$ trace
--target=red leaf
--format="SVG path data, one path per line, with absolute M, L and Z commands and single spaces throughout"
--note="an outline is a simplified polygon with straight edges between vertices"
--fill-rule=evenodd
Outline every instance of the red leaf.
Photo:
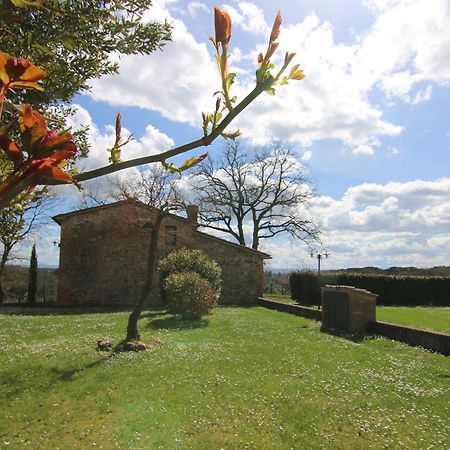
M 9 159 L 14 162 L 15 169 L 17 169 L 23 161 L 24 157 L 22 152 L 17 144 L 7 136 L 4 134 L 0 134 L 0 147 L 6 154 Z

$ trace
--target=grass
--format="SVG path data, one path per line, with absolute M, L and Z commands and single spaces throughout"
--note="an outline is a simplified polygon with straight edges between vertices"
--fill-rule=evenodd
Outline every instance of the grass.
M 450 333 L 450 307 L 377 307 L 377 320 L 403 325 L 447 333 Z
M 0 425 L 0 448 L 23 449 L 81 449 L 85 448 L 122 449 L 358 449 L 401 448 L 412 449 L 447 449 L 449 430 L 448 392 L 450 376 L 450 360 L 443 356 L 383 339 L 355 341 L 322 333 L 314 321 L 257 307 L 247 308 L 219 308 L 203 321 L 184 322 L 161 311 L 149 311 L 140 323 L 145 342 L 159 338 L 162 343 L 150 352 L 110 355 L 94 351 L 98 337 L 120 338 L 124 334 L 127 312 L 84 313 L 80 310 L 36 310 L 36 314 L 0 314 L 0 399 L 2 410 Z
M 291 304 L 295 304 L 295 301 L 291 299 L 290 295 L 272 294 L 264 294 L 263 297 L 265 298 L 274 300 L 279 301 L 285 303 Z
M 376 315 L 377 320 L 397 324 L 446 333 L 450 333 L 450 307 L 395 307 L 377 306 Z M 264 294 L 265 298 L 271 299 L 291 304 L 295 303 L 288 295 L 268 294 Z

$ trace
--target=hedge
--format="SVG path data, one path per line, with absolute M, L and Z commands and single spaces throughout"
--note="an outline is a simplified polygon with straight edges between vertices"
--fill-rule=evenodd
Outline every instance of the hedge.
M 385 275 L 374 275 L 355 273 L 321 274 L 319 281 L 317 274 L 309 272 L 296 272 L 291 274 L 289 279 L 291 291 L 291 298 L 301 304 L 310 305 L 320 304 L 321 299 L 319 286 L 332 285 L 346 285 L 365 289 L 378 295 L 377 304 L 388 306 L 394 305 L 401 306 L 450 306 L 450 277 L 429 277 Z

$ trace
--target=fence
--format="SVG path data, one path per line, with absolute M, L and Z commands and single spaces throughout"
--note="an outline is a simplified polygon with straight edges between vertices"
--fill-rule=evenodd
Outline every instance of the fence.
M 289 295 L 291 294 L 289 282 L 279 283 L 281 282 L 269 282 L 265 284 L 264 291 L 265 294 L 270 294 Z
M 3 304 L 25 304 L 27 301 L 27 290 L 22 288 L 11 288 L 4 291 L 5 296 Z M 36 303 L 56 303 L 57 295 L 57 290 L 56 286 L 46 286 L 44 285 L 39 288 L 37 292 L 36 299 Z

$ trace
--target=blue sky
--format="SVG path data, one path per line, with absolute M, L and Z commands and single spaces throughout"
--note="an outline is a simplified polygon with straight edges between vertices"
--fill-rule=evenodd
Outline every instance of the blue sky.
M 262 145 L 276 138 L 292 146 L 314 182 L 316 195 L 308 211 L 322 226 L 324 243 L 331 254 L 325 265 L 331 268 L 377 265 L 381 267 L 450 265 L 450 10 L 449 0 L 331 0 L 229 1 L 222 3 L 203 1 L 156 0 L 146 15 L 146 20 L 167 18 L 174 26 L 173 41 L 160 52 L 147 56 L 121 57 L 119 75 L 93 80 L 91 92 L 73 99 L 79 110 L 73 124 L 87 123 L 91 125 L 92 153 L 83 166 L 91 168 L 106 164 L 108 156 L 106 149 L 113 141 L 112 125 L 117 111 L 122 113 L 124 126 L 137 139 L 122 151 L 124 159 L 157 152 L 201 136 L 201 111 L 213 110 L 213 94 L 219 87 L 212 46 L 207 37 L 213 34 L 213 7 L 218 6 L 230 13 L 233 23 L 230 66 L 238 74 L 234 92 L 241 99 L 252 86 L 257 54 L 265 49 L 276 9 L 280 9 L 283 19 L 278 56 L 272 60 L 279 65 L 286 51 L 297 52 L 295 59 L 305 71 L 306 79 L 278 88 L 276 97 L 262 96 L 230 126 L 230 130 L 240 127 L 247 145 Z M 298 269 L 314 266 L 304 245 L 285 237 L 265 243 L 261 248 L 274 256 L 268 266 Z M 59 228 L 53 224 L 44 231 L 38 247 L 41 264 L 58 265 L 57 249 L 48 243 L 58 238 Z M 77 200 L 74 188 L 63 188 L 69 202 L 63 208 L 70 208 Z M 212 155 L 219 155 L 222 142 L 217 142 L 209 149 Z

